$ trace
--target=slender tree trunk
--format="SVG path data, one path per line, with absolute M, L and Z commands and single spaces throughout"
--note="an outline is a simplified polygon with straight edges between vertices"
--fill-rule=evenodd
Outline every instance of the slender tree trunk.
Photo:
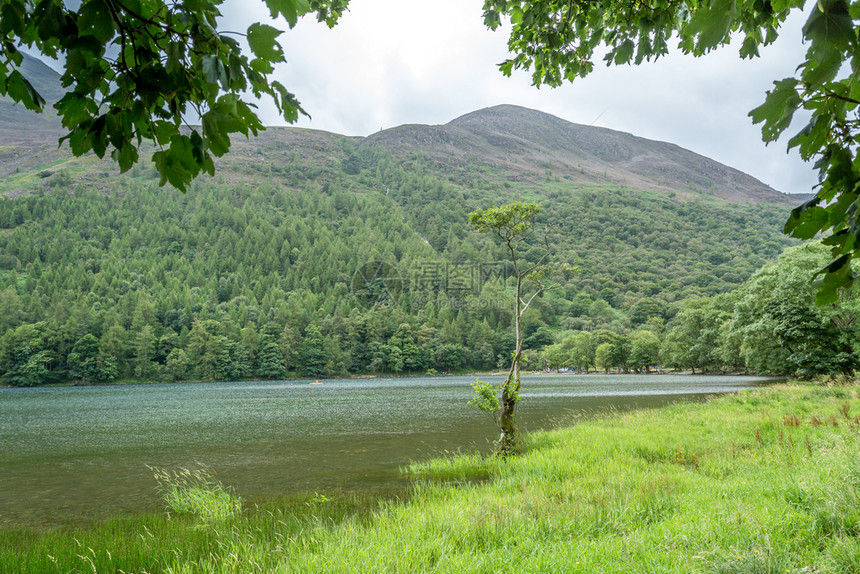
M 518 272 L 517 277 L 515 308 L 515 337 L 516 345 L 511 367 L 502 390 L 501 409 L 499 420 L 499 427 L 501 432 L 497 447 L 500 454 L 505 455 L 513 453 L 518 449 L 519 441 L 519 432 L 515 420 L 515 408 L 519 399 L 520 381 L 520 365 L 523 342 L 520 324 L 522 313 L 521 288 L 522 278 Z

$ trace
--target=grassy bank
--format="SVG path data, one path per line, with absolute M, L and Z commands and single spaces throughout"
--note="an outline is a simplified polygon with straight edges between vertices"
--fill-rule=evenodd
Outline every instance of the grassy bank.
M 698 404 L 686 404 L 578 422 L 569 428 L 529 435 L 526 455 L 507 461 L 466 457 L 434 461 L 408 469 L 417 481 L 414 491 L 403 501 L 317 494 L 224 514 L 193 511 L 178 515 L 127 517 L 74 532 L 0 532 L 0 572 L 513 572 L 646 572 L 789 573 L 860 572 L 860 396 L 854 387 L 778 386 Z

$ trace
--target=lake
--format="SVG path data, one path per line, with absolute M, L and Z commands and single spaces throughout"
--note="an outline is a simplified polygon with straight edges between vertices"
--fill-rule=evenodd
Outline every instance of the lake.
M 419 378 L 326 380 L 318 386 L 299 381 L 167 384 L 14 389 L 0 390 L 0 527 L 76 523 L 122 513 L 162 509 L 150 466 L 171 469 L 209 467 L 223 484 L 232 486 L 247 502 L 303 492 L 329 493 L 344 490 L 383 490 L 407 486 L 398 469 L 407 463 L 458 450 L 488 452 L 497 433 L 492 419 L 467 405 L 474 376 Z M 771 383 L 772 379 L 749 377 L 662 375 L 595 375 L 543 374 L 524 377 L 518 419 L 524 430 L 548 428 L 585 413 L 655 407 L 683 400 L 700 400 L 711 395 L 750 389 Z M 488 376 L 481 379 L 501 383 L 502 377 Z

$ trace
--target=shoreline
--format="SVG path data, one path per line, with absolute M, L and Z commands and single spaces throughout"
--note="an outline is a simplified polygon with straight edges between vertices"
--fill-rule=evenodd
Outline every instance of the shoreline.
M 425 375 L 427 374 L 362 374 L 328 378 L 251 379 L 235 380 L 193 380 L 171 381 L 136 380 L 124 380 L 100 383 L 95 381 L 89 383 L 73 381 L 62 383 L 28 386 L 16 386 L 0 384 L 0 389 L 26 389 L 80 387 L 101 387 L 135 385 L 233 383 L 274 382 L 291 383 L 309 381 L 317 381 L 321 382 L 338 380 L 385 379 L 405 379 L 494 376 L 505 376 L 508 371 L 491 371 Z M 630 376 L 634 375 L 649 376 L 712 376 L 741 377 L 745 376 L 788 380 L 789 375 L 757 375 L 753 373 L 735 372 L 698 372 L 665 370 L 645 373 L 634 372 L 572 371 L 544 371 L 524 371 L 521 376 Z

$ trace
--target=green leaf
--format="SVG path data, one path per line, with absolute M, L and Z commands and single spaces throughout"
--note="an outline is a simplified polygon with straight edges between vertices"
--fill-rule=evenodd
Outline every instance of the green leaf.
M 246 129 L 240 130 L 247 135 L 249 130 L 255 137 L 259 131 L 264 131 L 265 127 L 248 104 L 240 100 L 236 100 L 236 112 Z
M 195 129 L 191 133 L 189 141 L 191 145 L 193 157 L 197 165 L 201 166 L 203 171 L 212 175 L 214 175 L 214 164 L 210 155 L 206 150 L 204 142 L 199 132 Z
M 220 83 L 222 86 L 226 87 L 228 82 L 226 70 L 219 56 L 215 55 L 209 55 L 201 58 L 201 65 L 204 78 L 207 83 L 212 84 Z
M 790 234 L 801 220 L 806 211 L 818 205 L 821 200 L 816 196 L 797 207 L 792 210 L 786 223 L 784 229 L 784 233 Z
M 840 223 L 844 221 L 846 217 L 846 213 L 855 206 L 858 198 L 857 193 L 843 191 L 838 197 L 836 201 L 827 206 L 829 214 L 829 226 L 834 227 L 838 227 Z
M 113 38 L 115 34 L 114 21 L 111 12 L 106 4 L 101 0 L 89 0 L 83 3 L 77 17 L 77 26 L 80 35 L 92 35 L 103 45 Z
M 66 23 L 66 15 L 62 6 L 57 4 L 52 0 L 42 0 L 38 4 L 33 12 L 32 18 L 36 25 L 40 39 L 44 42 L 48 43 L 53 39 L 63 39 Z
M 824 183 L 826 184 L 824 191 L 832 190 L 834 193 L 838 192 L 847 184 L 849 190 L 853 190 L 856 183 L 852 151 L 841 146 L 831 145 L 829 151 L 829 161 L 827 167 L 827 178 Z M 829 196 L 825 193 L 820 193 L 821 197 L 829 201 L 833 196 Z
M 107 147 L 106 115 L 101 115 L 93 121 L 88 130 L 87 136 L 92 147 L 93 152 L 100 158 L 104 157 Z
M 138 161 L 139 157 L 136 147 L 129 142 L 124 142 L 120 148 L 116 149 L 111 153 L 112 157 L 118 164 L 122 173 L 127 171 Z
M 69 134 L 60 138 L 60 142 L 68 141 L 70 148 L 75 156 L 80 156 L 86 153 L 92 149 L 91 141 L 88 132 L 88 128 L 94 122 L 91 120 L 86 120 L 71 130 Z
M 25 77 L 17 70 L 13 70 L 9 75 L 6 82 L 6 90 L 8 94 L 14 101 L 22 103 L 27 109 L 38 112 L 41 112 L 46 102 Z
M 272 94 L 278 94 L 280 97 L 275 98 L 276 105 L 286 121 L 290 123 L 295 123 L 298 119 L 299 112 L 308 117 L 311 117 L 301 107 L 293 94 L 288 91 L 278 80 L 271 83 Z
M 91 118 L 98 111 L 92 99 L 80 97 L 73 93 L 67 93 L 63 98 L 54 105 L 62 119 L 62 125 L 70 129 Z
M 801 78 L 808 87 L 814 88 L 831 81 L 836 75 L 843 62 L 840 52 L 833 52 L 828 54 L 820 60 L 812 59 L 805 62 L 798 67 L 802 70 Z
M 165 145 L 172 140 L 173 137 L 179 135 L 178 127 L 172 122 L 161 120 L 163 121 L 157 121 L 152 123 L 152 136 L 154 141 L 160 145 Z
M 20 37 L 24 34 L 26 14 L 22 3 L 12 2 L 5 2 L 0 8 L 0 32 Z
M 806 0 L 771 0 L 770 4 L 774 13 L 780 13 L 786 10 L 794 8 L 803 8 L 806 4 Z
M 617 47 L 614 54 L 614 62 L 616 65 L 628 63 L 632 58 L 635 46 L 632 40 L 628 38 Z
M 511 9 L 510 14 L 511 24 L 516 25 L 521 24 L 523 20 L 523 11 L 520 7 L 515 7 Z
M 269 8 L 272 18 L 276 18 L 280 13 L 284 16 L 291 28 L 295 26 L 299 17 L 309 12 L 311 8 L 307 0 L 264 0 Z
M 274 67 L 270 61 L 259 58 L 253 58 L 249 64 L 251 69 L 259 74 L 270 74 L 274 71 Z M 252 83 L 256 83 L 252 76 L 249 73 L 249 79 Z M 260 82 L 262 79 L 260 77 Z
M 230 53 L 228 60 L 227 72 L 229 80 L 229 89 L 235 92 L 239 92 L 243 91 L 247 88 L 247 84 L 244 72 L 245 70 L 245 61 L 234 53 Z
M 706 52 L 727 40 L 733 22 L 736 15 L 736 3 L 732 0 L 711 0 L 705 2 L 704 6 L 698 8 L 693 14 L 686 33 L 696 37 L 695 51 L 700 54 Z
M 123 110 L 115 108 L 105 115 L 106 121 L 106 132 L 108 140 L 113 147 L 119 149 L 123 147 L 126 143 L 126 134 L 130 131 L 130 126 L 123 120 L 127 119 Z
M 809 123 L 802 128 L 797 134 L 788 141 L 787 148 L 790 149 L 797 147 L 800 155 L 804 160 L 808 161 L 816 155 L 826 146 L 827 139 L 830 134 L 831 128 L 830 118 L 826 115 L 817 115 L 812 118 Z
M 755 38 L 751 36 L 747 36 L 744 41 L 740 50 L 740 54 L 741 58 L 747 59 L 759 56 L 759 51 L 758 47 L 759 43 Z
M 476 382 L 471 385 L 474 390 L 474 396 L 469 400 L 468 404 L 477 407 L 480 411 L 494 417 L 500 406 L 498 395 L 499 389 L 501 385 L 497 387 L 489 383 L 476 379 Z
M 816 282 L 820 291 L 816 294 L 816 304 L 821 306 L 836 303 L 839 298 L 839 289 L 848 288 L 853 284 L 854 277 L 850 264 L 852 254 L 848 253 L 841 256 L 819 271 L 816 275 L 824 275 L 821 279 Z
M 768 92 L 764 104 L 752 110 L 749 114 L 754 123 L 763 123 L 762 130 L 764 142 L 775 141 L 790 124 L 794 114 L 803 103 L 797 91 L 798 81 L 794 78 L 787 78 L 773 83 L 775 87 L 772 91 Z
M 247 39 L 252 52 L 259 58 L 272 62 L 280 62 L 284 61 L 284 52 L 277 39 L 283 32 L 271 26 L 258 23 L 250 25 L 247 31 Z
M 193 148 L 189 136 L 176 135 L 171 138 L 170 145 L 167 149 L 154 153 L 152 159 L 161 175 L 160 186 L 169 183 L 184 193 L 187 191 L 187 185 L 200 171 L 200 164 L 195 160 Z
M 803 29 L 804 37 L 812 42 L 809 51 L 811 59 L 821 62 L 836 59 L 842 60 L 842 52 L 856 41 L 856 31 L 845 0 L 818 0 L 816 6 L 812 11 Z
M 494 30 L 501 25 L 501 20 L 499 12 L 497 10 L 489 9 L 485 7 L 484 16 L 484 23 L 487 28 Z
M 219 102 L 214 108 L 202 116 L 203 136 L 213 154 L 220 157 L 229 150 L 230 144 L 229 134 L 237 132 L 247 133 L 247 126 L 236 115 L 235 106 L 231 106 L 226 102 Z
M 185 44 L 182 42 L 170 42 L 167 47 L 167 60 L 165 66 L 165 68 L 168 74 L 172 74 L 181 73 L 183 70 L 183 64 L 185 56 Z
M 830 217 L 827 209 L 818 206 L 814 206 L 805 211 L 798 219 L 790 233 L 794 237 L 805 240 L 811 239 L 824 228 L 828 226 Z M 785 227 L 788 229 L 788 222 Z
M 67 51 L 79 54 L 87 61 L 93 60 L 93 57 L 101 58 L 104 52 L 105 43 L 99 40 L 95 36 L 89 35 L 82 35 L 80 36 L 70 36 L 65 41 L 65 47 Z
M 20 67 L 23 63 L 23 55 L 15 47 L 12 43 L 6 42 L 4 47 L 13 65 Z

